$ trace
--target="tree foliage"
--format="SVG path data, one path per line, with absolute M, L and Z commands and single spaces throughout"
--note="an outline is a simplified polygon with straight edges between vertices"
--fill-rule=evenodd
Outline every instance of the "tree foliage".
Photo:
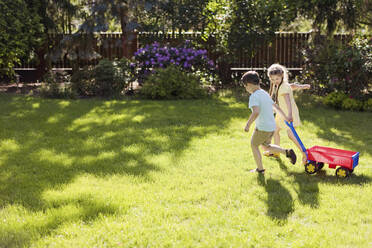
M 79 7 L 75 2 L 75 4 L 70 0 L 24 0 L 27 5 L 28 9 L 35 15 L 39 16 L 40 23 L 44 26 L 43 32 L 46 33 L 50 32 L 63 33 L 72 33 L 75 27 L 74 26 L 73 21 L 77 16 Z
M 207 0 L 160 0 L 162 1 L 157 1 L 154 5 L 150 15 L 155 22 L 152 24 L 145 20 L 143 20 L 142 25 L 144 29 L 149 29 L 146 27 L 150 26 L 155 30 L 178 32 L 194 30 L 192 31 L 198 31 L 203 29 L 207 19 L 203 12 L 209 1 Z
M 150 11 L 155 4 L 155 0 L 97 0 L 91 3 L 85 12 L 83 24 L 79 27 L 79 32 L 91 33 L 94 32 L 105 32 L 108 30 L 111 19 L 120 24 L 120 28 L 123 33 L 127 33 L 133 31 L 139 27 L 138 19 L 141 14 L 146 11 Z
M 272 38 L 283 22 L 288 22 L 293 19 L 289 8 L 285 5 L 284 1 L 271 1 L 253 0 L 249 1 L 243 0 L 234 0 L 232 6 L 231 27 L 229 31 L 228 43 L 230 49 L 235 50 L 251 51 L 258 41 L 257 37 L 262 37 L 266 40 Z
M 250 53 L 262 41 L 256 40 L 258 36 L 266 40 L 270 40 L 281 26 L 291 22 L 300 16 L 312 21 L 314 30 L 323 30 L 330 37 L 339 24 L 348 29 L 356 29 L 361 24 L 371 26 L 371 1 L 367 0 L 280 0 L 276 1 L 262 0 L 96 0 L 92 1 L 84 0 L 15 0 L 13 1 L 0 1 L 0 22 L 2 31 L 0 35 L 0 66 L 11 72 L 11 68 L 23 57 L 33 52 L 37 55 L 41 68 L 49 67 L 51 59 L 56 60 L 66 56 L 74 62 L 78 57 L 87 60 L 100 57 L 92 50 L 96 40 L 95 33 L 108 31 L 113 23 L 119 26 L 123 36 L 121 45 L 125 55 L 132 39 L 134 38 L 134 31 L 170 32 L 201 31 L 204 40 L 213 39 L 220 54 L 234 55 L 238 52 Z M 70 34 L 63 37 L 62 41 L 54 40 L 52 46 L 48 37 L 48 33 L 57 33 Z M 89 39 L 80 39 L 81 34 Z
M 283 22 L 287 23 L 294 19 L 294 15 L 284 0 L 278 1 L 252 0 L 235 0 L 231 1 L 223 0 L 214 0 L 209 2 L 204 12 L 207 17 L 208 21 L 204 31 L 204 38 L 213 37 L 217 40 L 217 45 L 222 53 L 230 53 L 234 54 L 240 52 L 251 53 L 254 47 L 260 43 L 257 37 L 268 39 L 272 38 Z
M 362 0 L 362 2 L 359 15 L 359 24 L 364 25 L 365 25 L 371 29 L 370 31 L 372 31 L 372 1 L 370 0 Z
M 27 7 L 26 3 L 22 0 L 14 0 L 12 1 L 0 1 L 0 25 L 1 29 L 0 36 L 0 67 L 7 76 L 12 76 L 14 73 L 13 67 L 19 63 L 20 63 L 20 59 L 26 56 L 33 50 L 30 48 L 37 44 L 39 39 L 37 35 L 36 35 L 41 28 L 39 24 L 39 17 L 32 14 Z
M 364 0 L 314 0 L 310 1 L 296 0 L 288 0 L 288 5 L 293 12 L 303 16 L 313 21 L 313 26 L 314 30 L 319 31 L 325 30 L 326 35 L 331 35 L 336 29 L 338 25 L 342 25 L 348 30 L 357 28 L 359 18 L 362 13 L 362 5 Z

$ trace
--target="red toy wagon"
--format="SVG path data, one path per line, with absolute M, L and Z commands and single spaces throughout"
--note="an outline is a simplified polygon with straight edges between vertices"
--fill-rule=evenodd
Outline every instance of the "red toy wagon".
M 339 166 L 336 170 L 336 176 L 341 178 L 345 178 L 349 176 L 353 172 L 359 161 L 359 152 L 338 149 L 326 147 L 318 146 L 314 146 L 308 149 L 305 148 L 302 142 L 293 126 L 293 123 L 286 122 L 287 126 L 289 126 L 303 150 L 307 156 L 307 162 L 305 165 L 305 171 L 310 174 L 314 174 L 315 173 L 323 168 L 324 164 L 329 164 L 329 168 L 335 169 L 338 165 Z

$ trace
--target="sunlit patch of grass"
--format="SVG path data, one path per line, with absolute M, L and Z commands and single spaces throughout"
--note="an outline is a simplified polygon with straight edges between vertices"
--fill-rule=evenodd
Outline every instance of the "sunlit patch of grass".
M 0 151 L 4 152 L 4 153 L 8 151 L 9 152 L 15 152 L 20 149 L 20 145 L 13 139 L 5 139 L 0 142 Z
M 70 166 L 73 164 L 74 160 L 74 159 L 67 155 L 68 154 L 59 153 L 55 151 L 44 149 L 43 149 L 39 151 L 33 155 L 42 162 L 45 162 L 49 164 L 54 164 L 66 166 Z

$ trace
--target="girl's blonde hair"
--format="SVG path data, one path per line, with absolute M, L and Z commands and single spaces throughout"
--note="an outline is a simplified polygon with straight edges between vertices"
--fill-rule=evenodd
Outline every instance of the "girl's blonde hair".
M 268 77 L 270 77 L 270 75 L 282 75 L 282 81 L 278 87 L 277 86 L 274 93 L 274 87 L 272 83 L 270 81 L 270 85 L 269 94 L 272 98 L 274 94 L 275 95 L 275 99 L 273 99 L 276 103 L 277 101 L 277 94 L 280 87 L 282 83 L 288 83 L 288 71 L 285 66 L 278 64 L 273 64 L 268 68 L 267 73 Z

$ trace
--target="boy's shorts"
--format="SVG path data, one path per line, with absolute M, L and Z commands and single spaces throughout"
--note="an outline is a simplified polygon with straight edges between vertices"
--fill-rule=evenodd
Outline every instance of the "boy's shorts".
M 268 146 L 271 142 L 272 136 L 273 138 L 274 131 L 271 132 L 261 131 L 256 128 L 253 133 L 251 140 L 251 142 L 252 146 L 256 146 L 263 145 Z

